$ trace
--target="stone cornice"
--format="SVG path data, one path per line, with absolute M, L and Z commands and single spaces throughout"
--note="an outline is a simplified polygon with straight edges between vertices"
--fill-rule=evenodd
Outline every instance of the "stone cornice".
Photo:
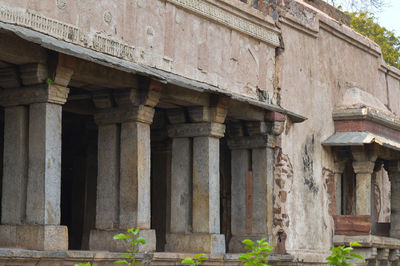
M 57 85 L 42 84 L 33 86 L 16 88 L 14 89 L 6 89 L 0 91 L 0 106 L 6 106 L 26 105 L 34 103 L 52 103 L 61 105 L 65 103 L 67 99 L 69 93 L 69 89 L 65 87 Z
M 223 124 L 211 122 L 206 122 L 204 123 L 190 123 L 178 124 L 172 125 L 168 127 L 168 136 L 172 138 L 185 137 L 198 137 L 207 136 L 211 137 L 220 138 L 224 137 L 225 129 L 225 125 Z

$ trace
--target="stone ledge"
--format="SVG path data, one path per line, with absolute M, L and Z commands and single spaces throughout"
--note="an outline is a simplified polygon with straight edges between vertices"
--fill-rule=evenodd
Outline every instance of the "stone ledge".
M 0 249 L 0 265 L 27 265 L 38 266 L 47 265 L 57 266 L 74 265 L 75 263 L 86 262 L 91 262 L 93 266 L 111 266 L 115 260 L 122 259 L 122 253 L 118 253 L 99 251 L 42 251 L 35 251 L 19 249 Z M 143 262 L 146 262 L 146 265 L 180 265 L 181 260 L 189 256 L 195 255 L 191 253 L 183 253 L 155 252 L 157 253 L 137 254 L 137 259 Z M 239 254 L 229 254 L 219 255 L 207 254 L 208 261 L 207 265 L 220 265 L 237 266 L 243 264 L 238 261 Z M 292 265 L 293 256 L 289 255 L 277 255 L 273 254 L 268 258 L 271 265 Z

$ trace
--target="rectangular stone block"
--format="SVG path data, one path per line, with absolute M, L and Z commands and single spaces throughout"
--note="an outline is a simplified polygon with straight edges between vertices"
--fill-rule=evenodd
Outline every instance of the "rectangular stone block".
M 28 174 L 28 108 L 23 106 L 5 108 L 4 146 L 4 160 L 2 194 L 2 213 L 1 218 L 3 224 L 21 224 L 25 216 L 26 202 L 26 190 Z
M 90 250 L 104 250 L 112 252 L 125 252 L 132 247 L 128 242 L 128 240 L 114 240 L 113 237 L 120 233 L 126 233 L 126 230 L 91 230 L 90 234 L 89 247 Z M 139 245 L 139 252 L 142 253 L 153 252 L 156 248 L 156 239 L 155 230 L 141 229 L 139 232 L 138 236 L 146 239 L 146 244 L 142 245 Z
M 165 249 L 169 252 L 189 252 L 198 253 L 221 254 L 225 254 L 225 236 L 221 234 L 192 233 L 194 234 L 167 234 L 167 241 Z
M 58 225 L 60 221 L 61 174 L 61 120 L 62 106 L 56 104 L 42 103 L 30 104 L 29 121 L 29 164 L 27 190 L 26 221 L 31 224 L 39 224 Z
M 0 248 L 16 248 L 34 250 L 42 250 L 55 251 L 68 250 L 68 230 L 66 226 L 42 225 L 0 225 Z
M 232 237 L 229 242 L 228 252 L 231 253 L 244 253 L 248 251 L 245 248 L 244 250 L 244 245 L 242 242 L 243 240 L 248 239 L 249 239 L 255 242 L 258 240 L 265 238 L 266 238 L 269 243 L 273 237 L 271 235 L 261 234 L 259 235 L 254 235 L 250 236 L 246 235 L 240 235 L 232 236 Z

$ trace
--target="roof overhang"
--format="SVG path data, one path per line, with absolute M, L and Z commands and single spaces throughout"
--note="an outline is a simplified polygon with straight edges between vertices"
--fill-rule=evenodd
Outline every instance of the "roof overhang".
M 340 109 L 333 111 L 333 117 L 335 128 L 335 133 L 326 140 L 322 142 L 323 146 L 339 147 L 350 146 L 361 146 L 374 143 L 391 150 L 400 151 L 400 121 L 397 116 L 389 112 L 377 110 L 373 108 L 364 106 L 355 108 Z
M 347 146 L 362 146 L 366 144 L 370 144 L 375 143 L 379 145 L 393 150 L 400 151 L 400 142 L 395 141 L 369 132 L 336 132 L 326 140 L 322 142 L 322 146 L 330 146 L 334 147 Z
M 202 82 L 194 80 L 169 72 L 164 71 L 156 68 L 123 59 L 103 53 L 62 40 L 53 37 L 22 26 L 0 22 L 0 29 L 13 33 L 25 40 L 38 44 L 47 49 L 76 57 L 85 60 L 130 73 L 146 76 L 156 79 L 165 84 L 170 84 L 200 92 L 206 92 L 224 95 L 235 101 L 242 102 L 265 110 L 277 112 L 288 116 L 292 122 L 297 123 L 304 122 L 307 118 L 301 115 L 295 113 L 273 104 L 257 100 L 227 91 L 218 87 Z

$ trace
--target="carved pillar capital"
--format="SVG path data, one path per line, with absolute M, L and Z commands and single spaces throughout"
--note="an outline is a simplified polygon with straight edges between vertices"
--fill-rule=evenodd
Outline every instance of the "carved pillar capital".
M 43 84 L 27 87 L 23 87 L 12 89 L 7 89 L 0 91 L 0 105 L 6 107 L 11 106 L 22 105 L 26 105 L 36 103 L 52 103 L 61 105 L 65 103 L 67 99 L 69 93 L 69 89 L 65 87 L 57 85 L 51 84 Z
M 242 149 L 247 149 L 268 148 L 274 148 L 274 141 L 272 136 L 268 135 L 258 135 L 256 136 L 250 136 L 232 137 L 228 139 L 228 145 L 231 150 Z
M 95 122 L 98 124 L 112 124 L 128 122 L 139 122 L 147 124 L 151 124 L 153 120 L 154 112 L 154 108 L 142 105 L 138 106 L 134 106 L 126 108 L 120 108 L 106 109 L 102 110 L 95 115 Z

